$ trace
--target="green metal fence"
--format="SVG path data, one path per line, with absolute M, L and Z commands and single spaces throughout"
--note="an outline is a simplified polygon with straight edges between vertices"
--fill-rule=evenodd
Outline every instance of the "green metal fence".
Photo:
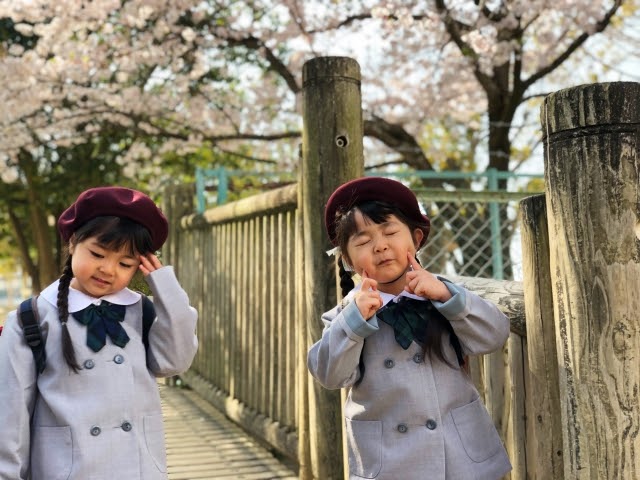
M 542 192 L 542 174 L 517 174 L 489 169 L 485 172 L 446 172 L 424 171 L 391 172 L 369 171 L 366 175 L 394 178 L 404 182 L 415 192 L 432 223 L 429 240 L 420 255 L 422 266 L 436 273 L 500 279 L 521 279 L 521 265 L 520 240 L 518 224 L 518 203 L 522 198 Z M 275 179 L 280 182 L 294 182 L 295 176 L 294 172 L 264 173 L 264 172 L 218 169 L 198 169 L 196 173 L 197 206 L 200 213 L 213 203 L 220 205 L 226 203 L 229 197 L 230 182 L 251 178 L 250 188 L 236 187 L 245 190 L 235 195 L 249 194 L 260 189 L 268 189 Z

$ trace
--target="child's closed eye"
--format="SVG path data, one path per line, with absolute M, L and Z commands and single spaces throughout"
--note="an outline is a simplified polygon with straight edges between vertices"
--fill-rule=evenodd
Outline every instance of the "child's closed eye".
M 357 247 L 363 246 L 369 243 L 370 239 L 366 237 L 362 237 L 355 242 L 354 241 L 354 246 Z

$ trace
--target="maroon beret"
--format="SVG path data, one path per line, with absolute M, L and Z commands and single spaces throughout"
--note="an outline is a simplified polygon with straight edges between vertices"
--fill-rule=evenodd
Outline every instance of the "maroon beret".
M 427 224 L 422 228 L 424 235 L 420 247 L 425 243 L 430 231 L 430 219 L 421 213 L 416 196 L 408 187 L 398 181 L 380 177 L 363 177 L 348 182 L 338 187 L 328 199 L 325 209 L 325 226 L 330 240 L 333 245 L 337 245 L 335 237 L 336 219 L 336 213 L 345 213 L 355 206 L 368 201 L 382 201 L 396 206 L 410 219 L 420 224 Z
M 143 193 L 132 189 L 121 187 L 97 187 L 82 192 L 74 203 L 62 213 L 58 220 L 58 230 L 66 243 L 75 231 L 89 220 L 99 216 L 114 216 L 127 218 L 142 225 L 150 232 L 153 250 L 159 250 L 166 240 L 168 235 L 168 222 L 163 213 L 149 197 Z

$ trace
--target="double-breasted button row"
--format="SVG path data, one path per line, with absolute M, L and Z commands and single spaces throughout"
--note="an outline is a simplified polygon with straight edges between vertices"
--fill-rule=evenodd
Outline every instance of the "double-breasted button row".
M 423 363 L 424 359 L 424 355 L 420 353 L 416 353 L 412 358 L 413 361 L 418 364 Z M 384 360 L 384 367 L 388 369 L 392 368 L 395 366 L 395 362 L 392 358 L 388 358 Z
M 428 419 L 425 425 L 429 430 L 435 430 L 437 427 L 437 423 L 436 421 L 432 419 Z M 408 426 L 404 423 L 399 423 L 396 428 L 399 433 L 406 433 L 408 430 Z
M 93 359 L 88 359 L 83 362 L 83 367 L 88 370 L 92 369 L 95 367 L 95 363 Z M 118 364 L 122 364 L 125 360 L 123 355 L 119 354 L 116 354 L 113 359 L 114 363 Z
M 131 423 L 128 421 L 124 421 L 120 426 L 120 427 L 123 431 L 127 432 L 131 431 L 133 427 Z M 101 428 L 98 426 L 92 426 L 90 430 L 90 434 L 93 436 L 99 436 L 101 433 Z

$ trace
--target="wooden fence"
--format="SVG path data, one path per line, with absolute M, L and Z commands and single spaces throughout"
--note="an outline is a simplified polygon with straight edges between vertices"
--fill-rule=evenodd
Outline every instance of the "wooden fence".
M 174 265 L 181 281 L 200 313 L 198 328 L 200 349 L 190 371 L 184 377 L 186 382 L 244 428 L 298 464 L 300 479 L 343 479 L 341 392 L 324 390 L 307 374 L 306 351 L 322 330 L 320 314 L 335 305 L 337 289 L 334 260 L 323 253 L 330 247 L 323 231 L 322 212 L 325 201 L 336 186 L 363 173 L 359 71 L 354 60 L 343 58 L 318 58 L 305 65 L 303 104 L 304 133 L 299 181 L 294 185 L 195 214 L 192 186 L 173 186 L 166 189 L 164 209 L 171 221 L 170 237 L 163 253 L 166 262 Z M 606 362 L 608 353 L 598 350 L 598 339 L 593 337 L 568 352 L 568 323 L 579 321 L 570 313 L 558 313 L 559 309 L 574 307 L 564 290 L 562 306 L 554 301 L 563 284 L 549 273 L 561 271 L 558 249 L 548 235 L 546 206 L 554 192 L 522 201 L 525 292 L 522 283 L 469 278 L 453 278 L 496 304 L 511 318 L 512 333 L 503 351 L 473 359 L 471 373 L 505 443 L 514 468 L 507 479 L 634 478 L 636 458 L 629 452 L 637 446 L 637 429 L 624 430 L 624 421 L 637 426 L 639 415 L 632 419 L 621 412 L 624 407 L 638 414 L 637 396 L 633 397 L 639 367 L 626 361 L 625 368 L 633 370 L 633 384 L 628 386 L 618 365 L 607 370 L 610 380 L 586 370 L 587 356 L 599 353 Z M 587 397 L 579 382 L 593 374 L 592 387 L 601 382 L 623 385 L 624 405 L 614 403 L 609 395 L 607 431 L 621 435 L 612 448 L 584 436 L 578 425 L 587 424 L 589 433 L 606 417 L 590 414 L 586 406 L 595 397 Z M 629 144 L 624 152 L 626 164 L 635 165 L 635 177 L 628 165 L 623 172 L 636 184 L 615 187 L 635 216 L 624 216 L 634 238 L 635 257 L 625 258 L 625 281 L 634 286 L 640 282 L 638 243 L 638 205 L 631 202 L 633 188 L 639 201 L 637 146 Z M 624 335 L 611 333 L 619 356 L 630 355 L 639 335 L 637 306 L 634 312 L 626 311 Z M 604 452 L 617 467 L 596 467 L 594 462 Z M 597 283 L 601 291 L 610 292 L 607 282 L 615 281 L 612 273 Z M 620 251 L 606 251 L 614 262 Z M 614 155 L 597 159 L 616 163 Z M 597 237 L 608 245 L 616 241 Z M 571 368 L 576 361 L 582 369 Z
M 306 290 L 301 281 L 301 248 L 300 219 L 297 206 L 297 184 L 209 210 L 202 215 L 192 214 L 181 217 L 180 247 L 170 262 L 177 266 L 179 278 L 200 313 L 198 328 L 200 347 L 191 369 L 184 377 L 185 381 L 234 420 L 282 454 L 298 463 L 301 416 L 311 408 L 304 405 L 308 383 L 306 365 L 307 344 L 300 337 L 310 319 L 297 314 Z M 523 455 L 524 416 L 513 416 L 524 408 L 523 370 L 526 351 L 522 282 L 497 282 L 492 280 L 458 277 L 452 279 L 498 304 L 512 319 L 512 335 L 503 353 L 472 359 L 472 375 L 505 439 L 513 438 L 510 449 L 512 460 Z M 315 415 L 324 416 L 331 410 L 330 405 L 316 405 Z M 327 445 L 334 456 L 341 448 L 339 442 Z M 334 435 L 341 436 L 340 426 L 342 422 L 339 417 L 334 424 Z M 510 376 L 515 376 L 519 388 L 511 389 Z M 310 429 L 324 421 L 316 419 Z

